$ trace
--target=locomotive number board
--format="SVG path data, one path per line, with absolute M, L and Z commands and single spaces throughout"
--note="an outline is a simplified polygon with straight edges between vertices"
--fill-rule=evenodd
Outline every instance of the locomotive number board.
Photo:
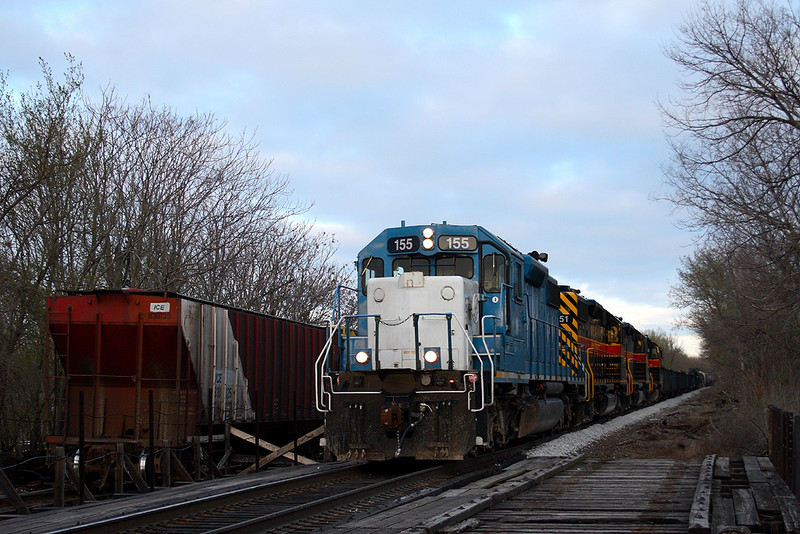
M 418 251 L 420 244 L 419 236 L 406 236 L 404 237 L 397 237 L 389 239 L 387 243 L 387 249 L 389 253 L 406 253 Z
M 473 236 L 462 236 L 444 235 L 439 237 L 438 244 L 440 250 L 453 251 L 473 251 L 477 249 L 477 239 Z
M 472 251 L 477 250 L 478 245 L 477 238 L 473 236 L 442 235 L 438 239 L 438 248 L 443 251 Z M 420 238 L 417 236 L 391 237 L 387 242 L 387 250 L 391 254 L 416 252 L 420 247 Z

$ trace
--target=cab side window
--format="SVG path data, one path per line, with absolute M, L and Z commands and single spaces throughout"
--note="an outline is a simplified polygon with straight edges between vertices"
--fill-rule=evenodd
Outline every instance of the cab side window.
M 481 270 L 481 279 L 484 292 L 491 293 L 499 293 L 503 284 L 506 282 L 506 269 L 505 258 L 502 254 L 496 253 L 491 253 L 483 256 Z
M 367 283 L 370 279 L 385 276 L 384 269 L 384 262 L 382 258 L 369 257 L 362 262 L 360 273 L 362 294 L 366 295 L 366 287 Z

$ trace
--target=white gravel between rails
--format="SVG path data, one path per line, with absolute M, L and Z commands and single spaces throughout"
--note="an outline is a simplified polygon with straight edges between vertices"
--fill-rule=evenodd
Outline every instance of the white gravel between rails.
M 681 404 L 699 393 L 699 389 L 677 397 L 668 399 L 652 406 L 648 406 L 627 414 L 617 417 L 605 422 L 592 425 L 569 433 L 526 451 L 526 457 L 531 458 L 538 456 L 573 456 L 592 445 L 596 442 L 628 427 L 641 422 L 665 410 Z

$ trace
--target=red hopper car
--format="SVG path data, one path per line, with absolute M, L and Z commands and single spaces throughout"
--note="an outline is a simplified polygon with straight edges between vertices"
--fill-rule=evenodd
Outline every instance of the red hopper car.
M 261 431 L 282 427 L 303 431 L 322 425 L 322 416 L 314 407 L 313 364 L 325 341 L 325 328 L 222 306 L 172 293 L 161 293 L 135 290 L 97 291 L 54 296 L 47 300 L 48 326 L 53 345 L 47 392 L 51 414 L 50 443 L 72 445 L 79 443 L 79 400 L 83 392 L 84 442 L 95 445 L 123 443 L 143 447 L 149 445 L 151 431 L 157 447 L 168 441 L 175 447 L 212 432 L 220 433 L 226 424 L 238 425 L 252 434 L 257 415 Z M 153 428 L 150 424 L 150 391 L 153 399 Z

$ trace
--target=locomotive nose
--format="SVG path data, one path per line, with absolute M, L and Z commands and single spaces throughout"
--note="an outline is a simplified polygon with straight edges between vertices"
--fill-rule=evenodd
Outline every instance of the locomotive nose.
M 402 425 L 405 420 L 405 410 L 399 405 L 394 404 L 390 406 L 384 407 L 381 412 L 381 424 L 385 430 L 389 431 L 398 429 Z

